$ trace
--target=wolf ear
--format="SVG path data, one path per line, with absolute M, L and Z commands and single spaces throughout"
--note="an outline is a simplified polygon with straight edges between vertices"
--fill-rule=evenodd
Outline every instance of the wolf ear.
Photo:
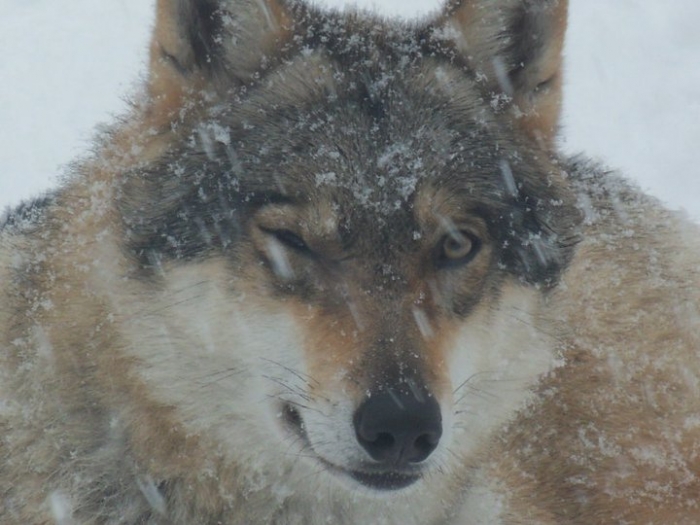
M 568 4 L 567 0 L 450 0 L 438 25 L 442 34 L 453 40 L 459 53 L 463 55 L 484 82 L 486 88 L 497 101 L 507 100 L 517 122 L 528 134 L 549 147 L 556 133 L 561 103 L 562 73 L 562 51 L 566 27 Z
M 226 78 L 228 86 L 249 82 L 264 66 L 265 61 L 275 54 L 289 36 L 291 16 L 284 0 L 157 0 L 155 25 L 150 50 L 149 90 L 153 99 L 176 109 L 184 93 L 210 85 L 218 79 Z

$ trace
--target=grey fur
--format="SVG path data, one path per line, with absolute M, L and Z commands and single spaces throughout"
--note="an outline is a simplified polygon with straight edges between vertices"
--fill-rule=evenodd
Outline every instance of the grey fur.
M 55 194 L 8 213 L 0 222 L 0 516 L 2 524 L 345 525 L 545 525 L 609 523 L 697 523 L 698 361 L 698 231 L 618 177 L 581 159 L 562 159 L 554 150 L 565 0 L 452 0 L 437 16 L 415 23 L 390 21 L 369 14 L 325 12 L 292 0 L 159 0 L 148 84 L 132 115 L 100 139 L 97 156 L 84 162 Z M 352 415 L 365 400 L 386 391 L 442 404 L 443 448 L 418 465 L 378 465 L 361 452 Z M 650 446 L 672 460 L 663 465 L 648 460 Z M 397 475 L 415 481 L 409 488 L 390 485 Z

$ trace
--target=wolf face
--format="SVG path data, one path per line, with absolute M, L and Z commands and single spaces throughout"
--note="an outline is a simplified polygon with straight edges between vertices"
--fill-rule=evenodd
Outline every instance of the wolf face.
M 479 485 L 478 468 L 494 434 L 526 405 L 535 382 L 558 362 L 558 338 L 540 312 L 573 256 L 580 220 L 569 182 L 551 149 L 559 107 L 560 56 L 567 5 L 563 0 L 452 1 L 433 19 L 413 24 L 390 22 L 363 14 L 324 13 L 300 3 L 272 0 L 160 0 L 146 94 L 129 122 L 106 138 L 101 155 L 53 197 L 38 221 L 54 241 L 39 235 L 28 247 L 42 257 L 15 257 L 0 268 L 18 291 L 28 282 L 41 291 L 21 294 L 28 321 L 9 330 L 5 345 L 45 349 L 35 357 L 46 368 L 17 366 L 17 383 L 31 383 L 43 406 L 59 429 L 46 437 L 48 481 L 6 490 L 12 516 L 45 516 L 66 491 L 79 495 L 74 516 L 90 523 L 326 523 L 446 523 L 470 487 Z M 35 494 L 39 504 L 21 503 L 14 493 Z M 474 523 L 497 523 L 495 513 L 473 517 Z M 9 459 L 22 453 L 22 440 L 14 437 Z M 32 296 L 52 308 L 33 310 Z
M 439 21 L 414 26 L 390 24 L 378 19 L 321 13 L 298 4 L 229 2 L 161 3 L 155 46 L 152 84 L 154 104 L 180 96 L 189 101 L 166 132 L 171 136 L 164 154 L 129 173 L 121 185 L 119 203 L 137 279 L 147 280 L 156 299 L 129 331 L 141 339 L 169 341 L 151 346 L 130 342 L 160 400 L 175 405 L 196 432 L 213 431 L 235 461 L 244 442 L 250 445 L 244 454 L 265 455 L 282 448 L 282 462 L 303 463 L 322 479 L 371 490 L 402 489 L 423 479 L 455 474 L 455 456 L 460 466 L 522 404 L 529 386 L 552 365 L 553 345 L 533 320 L 543 296 L 570 259 L 578 217 L 560 171 L 547 151 L 553 124 L 538 112 L 551 103 L 547 85 L 556 80 L 559 41 L 518 44 L 532 36 L 515 32 L 534 25 L 554 34 L 565 7 L 559 2 L 504 2 L 492 11 L 477 3 L 454 4 Z M 472 58 L 463 51 L 472 23 L 483 33 Z M 516 107 L 515 100 L 528 100 L 529 107 Z M 173 85 L 158 86 L 168 74 Z
M 566 11 L 564 0 L 465 0 L 451 2 L 433 18 L 413 24 L 391 22 L 363 14 L 325 13 L 290 0 L 159 0 L 146 94 L 53 195 L 20 208 L 0 221 L 0 516 L 2 524 L 291 525 L 353 524 L 422 525 L 698 524 L 699 459 L 699 230 L 619 178 L 580 160 L 560 160 L 553 149 L 561 86 L 561 49 Z

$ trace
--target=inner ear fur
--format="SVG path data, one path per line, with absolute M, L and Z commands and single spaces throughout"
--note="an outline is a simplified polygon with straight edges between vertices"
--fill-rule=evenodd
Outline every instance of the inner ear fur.
M 263 68 L 271 56 L 275 56 L 290 36 L 292 21 L 291 11 L 285 0 L 157 0 L 155 25 L 150 48 L 150 63 L 148 84 L 151 101 L 156 107 L 154 113 L 162 115 L 170 114 L 180 108 L 185 96 L 189 98 L 205 89 L 216 90 L 218 80 L 226 80 L 225 84 L 228 88 L 250 82 Z
M 503 95 L 516 122 L 527 134 L 547 147 L 551 146 L 557 130 L 561 105 L 562 77 L 562 53 L 567 22 L 568 0 L 451 0 L 447 5 L 438 23 L 441 33 L 452 39 L 457 50 L 467 61 L 476 72 L 478 78 L 484 79 L 484 86 L 491 96 Z

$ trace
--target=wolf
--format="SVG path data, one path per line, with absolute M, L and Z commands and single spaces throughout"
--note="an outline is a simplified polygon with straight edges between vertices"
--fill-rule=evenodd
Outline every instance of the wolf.
M 93 155 L 77 163 L 58 190 L 5 214 L 0 235 L 0 521 L 7 525 L 184 525 L 327 524 L 429 525 L 700 524 L 700 230 L 619 176 L 581 157 L 567 158 L 556 151 L 563 71 L 562 52 L 567 16 L 566 0 L 451 0 L 433 15 L 414 22 L 390 20 L 359 11 L 339 13 L 292 0 L 158 0 L 147 80 L 128 115 L 98 137 Z

